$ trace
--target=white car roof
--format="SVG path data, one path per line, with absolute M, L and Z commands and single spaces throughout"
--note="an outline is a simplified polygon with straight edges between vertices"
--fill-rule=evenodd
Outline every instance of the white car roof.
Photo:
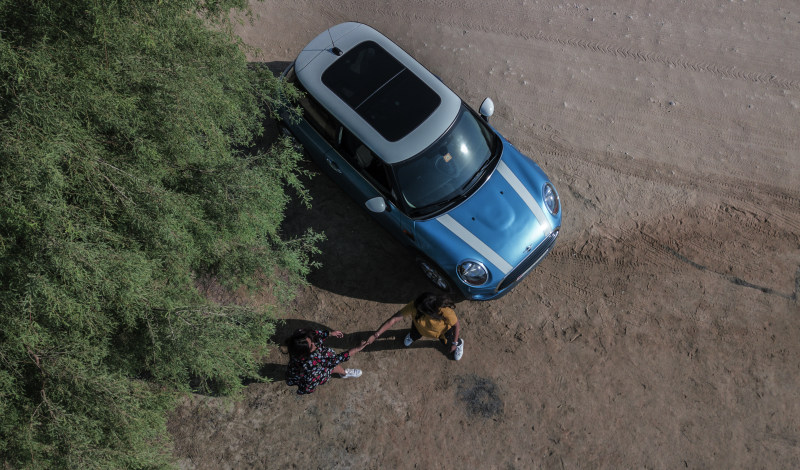
M 377 155 L 387 163 L 391 164 L 403 161 L 421 152 L 447 131 L 456 118 L 461 105 L 461 99 L 435 76 L 393 42 L 369 26 L 352 21 L 334 26 L 314 38 L 300 53 L 295 61 L 295 73 L 300 82 L 312 96 Z M 368 41 L 374 42 L 389 54 L 406 70 L 422 82 L 414 81 L 425 92 L 421 95 L 435 98 L 420 103 L 419 109 L 424 113 L 412 116 L 420 121 L 418 125 L 416 120 L 407 121 L 410 131 L 399 138 L 386 137 L 386 132 L 382 133 L 341 97 L 342 93 L 338 94 L 323 82 L 323 76 L 327 70 L 350 51 Z M 386 108 L 386 115 L 378 118 L 394 119 L 397 115 L 389 102 Z M 436 106 L 436 95 L 440 101 Z M 350 67 L 347 73 L 353 73 Z

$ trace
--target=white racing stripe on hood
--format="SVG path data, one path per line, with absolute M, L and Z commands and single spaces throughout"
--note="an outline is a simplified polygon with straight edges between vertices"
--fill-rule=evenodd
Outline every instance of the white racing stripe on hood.
M 449 215 L 445 214 L 436 219 L 444 226 L 499 269 L 506 274 L 514 268 L 497 253 L 479 239 L 467 229 L 460 224 Z
M 549 222 L 541 208 L 525 186 L 516 176 L 506 164 L 501 160 L 497 166 L 497 170 L 512 187 L 534 214 L 541 226 L 550 226 Z

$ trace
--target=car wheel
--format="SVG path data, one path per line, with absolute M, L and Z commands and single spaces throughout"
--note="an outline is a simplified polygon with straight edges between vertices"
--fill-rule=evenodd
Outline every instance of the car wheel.
M 423 273 L 437 288 L 448 293 L 452 293 L 455 291 L 450 280 L 439 268 L 439 267 L 428 258 L 423 256 L 417 256 L 416 261 L 417 266 L 421 269 Z

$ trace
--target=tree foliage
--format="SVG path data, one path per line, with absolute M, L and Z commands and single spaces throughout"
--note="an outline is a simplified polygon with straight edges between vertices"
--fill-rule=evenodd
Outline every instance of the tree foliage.
M 295 94 L 265 69 L 248 67 L 240 42 L 230 33 L 229 9 L 246 7 L 246 0 L 136 0 L 129 2 L 78 0 L 0 0 L 0 370 L 0 455 L 6 468 L 146 468 L 170 465 L 165 419 L 177 393 L 199 383 L 226 394 L 239 390 L 243 377 L 258 378 L 254 352 L 265 345 L 273 330 L 269 308 L 222 306 L 204 299 L 197 287 L 199 276 L 213 276 L 229 286 L 254 285 L 265 276 L 277 299 L 285 299 L 309 271 L 318 235 L 312 232 L 287 241 L 279 231 L 290 188 L 305 201 L 309 199 L 299 182 L 299 155 L 285 140 L 264 151 L 256 145 L 264 117 Z

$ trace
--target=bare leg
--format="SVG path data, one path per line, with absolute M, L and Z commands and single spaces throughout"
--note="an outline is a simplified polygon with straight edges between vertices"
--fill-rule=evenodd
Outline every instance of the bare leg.
M 332 370 L 332 372 L 338 374 L 342 375 L 342 376 L 346 374 L 345 370 L 344 369 L 341 365 L 336 365 Z

